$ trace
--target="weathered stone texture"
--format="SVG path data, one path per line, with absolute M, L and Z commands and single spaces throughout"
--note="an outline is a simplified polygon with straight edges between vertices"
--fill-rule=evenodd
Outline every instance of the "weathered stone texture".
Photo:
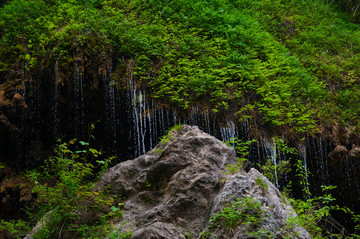
M 123 221 L 117 225 L 124 230 L 131 228 L 134 233 L 133 238 L 184 238 L 189 237 L 197 239 L 202 231 L 207 230 L 210 217 L 238 198 L 252 197 L 262 203 L 262 209 L 267 216 L 260 228 L 268 231 L 280 239 L 286 233 L 294 238 L 310 238 L 308 232 L 299 226 L 284 230 L 288 218 L 296 215 L 293 209 L 286 203 L 277 189 L 261 174 L 256 169 L 251 169 L 248 173 L 241 171 L 235 174 L 224 174 L 227 164 L 233 164 L 237 162 L 235 151 L 220 141 L 195 127 L 185 126 L 178 132 L 172 131 L 173 138 L 167 144 L 161 143 L 148 153 L 133 160 L 123 162 L 109 169 L 102 177 L 96 186 L 98 190 L 108 189 L 113 194 L 125 196 Z M 246 230 L 241 225 L 228 232 L 221 228 L 214 231 L 211 238 L 247 238 Z M 260 187 L 255 181 L 260 177 L 269 187 Z

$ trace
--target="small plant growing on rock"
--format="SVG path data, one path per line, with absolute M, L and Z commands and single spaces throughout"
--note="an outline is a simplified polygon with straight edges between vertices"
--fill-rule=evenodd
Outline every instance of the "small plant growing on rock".
M 226 174 L 234 174 L 238 172 L 243 169 L 246 165 L 248 161 L 249 160 L 245 157 L 249 154 L 249 149 L 250 145 L 254 142 L 256 142 L 256 140 L 252 140 L 245 142 L 236 138 L 232 138 L 231 140 L 223 142 L 227 145 L 231 147 L 236 151 L 237 155 L 237 159 L 238 163 L 236 164 L 230 164 L 226 165 Z
M 258 186 L 263 190 L 265 191 L 266 190 L 270 187 L 269 186 L 264 180 L 261 176 L 258 176 L 255 181 Z
M 106 238 L 113 239 L 127 239 L 132 237 L 133 235 L 133 233 L 131 229 L 130 228 L 126 229 L 124 229 L 124 226 L 125 222 L 121 223 L 120 227 L 114 230 L 106 236 L 108 237 Z
M 173 131 L 176 130 L 174 131 L 179 131 L 182 127 L 184 125 L 180 124 L 176 124 L 178 125 L 175 125 L 171 128 L 168 130 L 167 131 L 165 135 L 161 137 L 160 138 L 160 144 L 166 145 L 166 144 L 170 142 L 171 139 L 173 139 Z
M 156 148 L 152 150 L 152 152 L 158 155 L 161 155 L 163 153 L 164 149 L 162 148 Z
M 232 230 L 241 225 L 247 230 L 247 234 L 252 233 L 256 233 L 260 225 L 266 217 L 265 212 L 261 208 L 261 203 L 257 201 L 251 197 L 245 197 L 247 198 L 238 199 L 230 204 L 228 207 L 223 208 L 220 212 L 213 215 L 210 220 L 210 226 L 209 224 L 208 229 L 201 234 L 202 238 L 206 238 L 217 230 L 225 230 L 225 233 L 230 233 Z
M 118 218 L 119 219 L 121 219 L 123 217 L 123 213 L 120 208 L 120 206 L 124 205 L 121 203 L 119 203 L 118 207 L 116 206 L 111 206 L 111 212 L 107 214 L 110 216 L 114 216 Z

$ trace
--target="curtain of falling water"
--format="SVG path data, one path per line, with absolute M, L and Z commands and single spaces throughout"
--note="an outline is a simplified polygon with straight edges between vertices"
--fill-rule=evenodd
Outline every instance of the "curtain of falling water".
M 271 162 L 273 163 L 274 167 L 275 186 L 278 188 L 279 188 L 279 184 L 277 172 L 277 150 L 276 143 L 275 139 L 272 139 L 270 148 L 271 156 Z
M 221 139 L 224 141 L 228 141 L 234 138 L 238 138 L 238 136 L 236 128 L 234 122 L 232 120 L 228 120 L 226 123 L 226 125 L 220 128 Z
M 118 160 L 130 159 L 145 153 L 156 145 L 162 135 L 173 125 L 177 123 L 184 123 L 197 126 L 206 132 L 215 136 L 222 140 L 227 140 L 236 137 L 246 141 L 249 137 L 249 126 L 248 122 L 240 123 L 229 120 L 221 120 L 202 107 L 194 106 L 186 115 L 167 108 L 160 107 L 156 101 L 147 95 L 146 91 L 130 72 L 127 79 L 128 91 L 122 93 L 118 89 L 111 85 L 111 68 L 109 72 L 104 78 L 103 98 L 104 118 L 109 145 L 109 154 L 119 154 L 126 150 L 126 157 Z M 56 64 L 50 91 L 46 87 L 47 82 L 37 76 L 32 76 L 27 72 L 25 63 L 23 61 L 21 75 L 22 79 L 21 86 L 14 92 L 23 95 L 33 114 L 29 115 L 20 113 L 18 120 L 22 122 L 19 125 L 20 135 L 17 139 L 16 146 L 17 160 L 24 158 L 29 142 L 46 140 L 47 129 L 50 124 L 45 121 L 52 121 L 51 131 L 53 135 L 59 137 L 63 130 L 64 125 L 70 128 L 65 132 L 75 132 L 73 137 L 82 138 L 86 137 L 88 110 L 84 110 L 86 105 L 91 105 L 86 97 L 86 90 L 84 74 L 80 70 L 80 66 L 75 64 L 75 69 L 67 84 L 69 100 L 65 106 L 60 103 L 60 97 L 64 97 L 64 90 L 58 84 L 59 71 Z M 311 172 L 310 177 L 305 179 L 311 184 L 318 181 L 325 185 L 338 183 L 334 173 L 329 171 L 331 166 L 328 156 L 333 147 L 329 141 L 322 138 L 309 137 L 300 147 L 300 157 L 306 170 Z M 268 143 L 259 141 L 251 149 L 250 160 L 254 162 L 264 162 L 264 159 L 271 159 L 275 167 L 275 185 L 279 186 L 277 166 L 286 155 L 280 154 L 276 146 L 273 142 Z M 359 192 L 359 180 L 356 176 L 357 169 L 352 166 L 353 162 L 346 156 L 338 165 L 339 170 L 344 178 L 342 187 L 349 189 L 345 194 L 349 197 L 355 197 L 350 194 L 350 189 L 357 188 Z M 52 109 L 51 117 L 45 116 L 49 108 L 42 108 L 44 104 Z M 27 130 L 30 117 L 33 130 Z M 350 150 L 352 145 L 344 145 Z M 52 94 L 52 98 L 47 97 Z
M 105 106 L 105 117 L 107 129 L 107 133 L 106 137 L 108 138 L 108 142 L 111 146 L 109 150 L 112 155 L 116 155 L 117 153 L 117 149 L 118 149 L 117 145 L 122 143 L 123 142 L 119 141 L 118 132 L 119 123 L 118 121 L 120 117 L 118 116 L 117 111 L 117 107 L 118 101 L 116 96 L 115 87 L 111 86 L 111 68 L 108 73 L 104 76 L 104 81 L 105 95 L 104 93 L 105 99 L 104 98 Z
M 20 108 L 21 113 L 20 111 L 19 127 L 19 136 L 17 137 L 16 148 L 16 165 L 19 167 L 21 163 L 21 159 L 23 159 L 27 150 L 27 145 L 26 143 L 28 139 L 28 137 L 26 133 L 27 119 L 27 114 L 25 113 L 23 108 Z M 22 95 L 26 100 L 26 87 L 25 83 L 26 77 L 25 63 L 23 60 L 21 63 L 21 80 L 22 88 L 18 88 L 17 86 L 14 93 L 17 94 L 15 93 Z
M 54 124 L 54 128 L 53 133 L 55 138 L 56 137 L 58 136 L 59 120 L 59 94 L 58 90 L 59 78 L 60 77 L 59 74 L 58 62 L 56 62 L 54 69 L 54 89 L 53 106 Z
M 74 100 L 73 102 L 75 106 L 74 114 L 75 118 L 75 122 L 73 122 L 77 125 L 74 129 L 75 135 L 76 138 L 83 139 L 86 137 L 85 133 L 86 131 L 84 123 L 84 90 L 83 86 L 84 82 L 84 78 L 83 73 L 81 76 L 80 73 L 79 67 L 76 63 L 74 69 L 74 82 L 73 80 L 74 86 Z
M 304 186 L 306 187 L 307 197 L 310 198 L 310 193 L 309 195 L 310 190 L 309 185 L 309 176 L 307 158 L 307 149 L 306 144 L 303 144 L 303 143 L 299 145 L 299 156 L 303 164 L 304 169 L 303 176 L 305 176 L 305 180 L 306 184 Z

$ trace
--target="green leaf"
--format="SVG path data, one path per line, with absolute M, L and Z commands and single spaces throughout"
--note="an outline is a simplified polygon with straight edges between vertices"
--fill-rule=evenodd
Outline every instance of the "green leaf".
M 79 141 L 80 144 L 84 146 L 88 146 L 90 144 L 88 143 L 83 141 Z

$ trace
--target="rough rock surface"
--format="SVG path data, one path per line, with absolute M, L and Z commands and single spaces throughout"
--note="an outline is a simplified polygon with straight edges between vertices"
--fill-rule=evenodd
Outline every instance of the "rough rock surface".
M 26 178 L 15 174 L 11 168 L 5 165 L 1 164 L 1 157 L 0 159 L 0 218 L 6 220 L 10 220 L 20 218 L 26 218 L 26 214 L 24 214 L 24 208 L 31 205 L 34 200 L 34 196 L 31 191 L 33 185 Z
M 337 145 L 329 154 L 330 159 L 335 160 L 333 161 L 337 162 L 341 160 L 344 160 L 348 151 L 345 146 L 341 145 Z
M 217 213 L 231 202 L 239 198 L 251 197 L 260 202 L 267 218 L 262 222 L 258 229 L 266 230 L 275 237 L 282 238 L 286 235 L 292 238 L 310 238 L 308 231 L 296 225 L 285 230 L 288 218 L 295 216 L 295 212 L 282 198 L 278 190 L 261 174 L 253 168 L 247 173 L 243 171 L 233 174 L 224 174 L 227 164 L 233 164 L 237 162 L 234 150 L 215 138 L 203 132 L 194 126 L 183 126 L 179 132 L 171 131 L 172 139 L 166 143 L 161 143 L 148 153 L 133 160 L 123 162 L 109 169 L 102 177 L 96 186 L 98 190 L 108 189 L 110 193 L 126 197 L 123 210 L 124 214 L 123 221 L 116 226 L 125 231 L 130 228 L 133 232 L 133 238 L 199 238 L 200 233 L 208 230 L 209 220 L 213 214 Z M 208 238 L 251 238 L 241 225 L 228 230 L 224 228 L 216 228 Z M 260 186 L 256 181 L 260 178 L 268 187 Z
M 360 160 L 360 147 L 354 146 L 349 152 L 348 154 L 350 159 L 355 160 Z

